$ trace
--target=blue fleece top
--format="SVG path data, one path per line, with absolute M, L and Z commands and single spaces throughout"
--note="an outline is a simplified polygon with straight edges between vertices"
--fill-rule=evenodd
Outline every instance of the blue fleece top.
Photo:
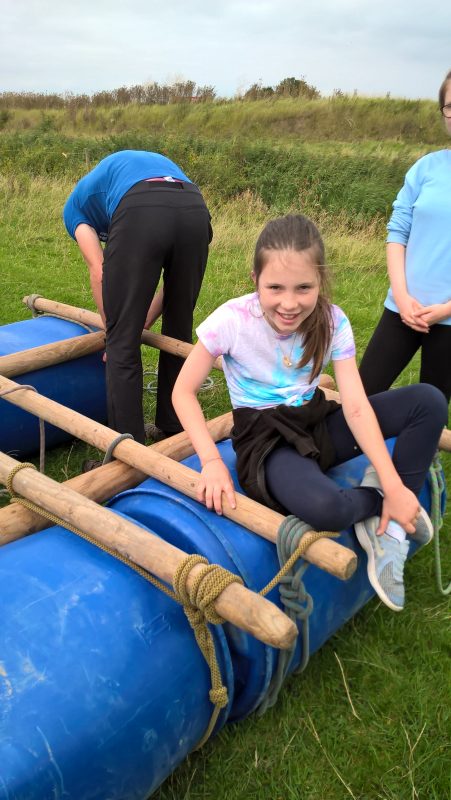
M 387 242 L 395 242 L 406 246 L 406 279 L 409 293 L 424 305 L 447 302 L 451 299 L 451 150 L 441 150 L 427 155 L 418 160 L 407 172 L 404 184 L 393 204 L 393 212 L 387 227 L 388 231 Z M 399 312 L 390 287 L 385 302 L 385 307 L 392 311 Z M 438 323 L 451 325 L 451 316 Z
M 124 150 L 115 153 L 105 158 L 76 184 L 64 207 L 63 218 L 68 233 L 74 238 L 76 227 L 83 222 L 90 225 L 102 240 L 106 240 L 112 216 L 120 201 L 127 191 L 139 181 L 156 177 L 170 177 L 191 182 L 176 164 L 161 154 L 145 151 Z

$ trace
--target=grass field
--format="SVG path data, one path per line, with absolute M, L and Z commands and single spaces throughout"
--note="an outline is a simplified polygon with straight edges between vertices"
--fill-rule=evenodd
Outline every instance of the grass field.
M 446 800 L 451 797 L 450 768 L 450 668 L 449 602 L 435 589 L 432 546 L 408 563 L 406 571 L 407 603 L 402 615 L 394 614 L 374 599 L 314 656 L 302 677 L 288 679 L 277 706 L 265 714 L 228 727 L 202 749 L 188 758 L 154 795 L 155 800 L 340 800 Z M 21 302 L 23 295 L 33 293 L 93 309 L 86 271 L 76 247 L 65 233 L 59 215 L 72 184 L 68 176 L 33 176 L 18 170 L 0 178 L 2 294 L 0 325 L 30 316 Z M 360 356 L 378 318 L 386 289 L 383 218 L 352 219 L 349 214 L 328 211 L 312 203 L 310 210 L 324 235 L 335 284 L 334 298 L 351 317 Z M 264 222 L 275 212 L 255 194 L 245 191 L 233 199 L 220 201 L 213 192 L 210 197 L 215 234 L 208 269 L 195 315 L 198 323 L 219 303 L 250 288 L 249 276 L 253 243 Z M 47 458 L 47 473 L 59 481 L 79 473 L 82 460 L 95 452 L 83 442 L 55 449 Z M 222 377 L 215 372 L 213 389 L 201 397 L 209 418 L 229 409 Z M 446 578 L 451 572 L 449 549 L 451 517 L 448 512 L 442 532 L 443 567 Z M 415 381 L 418 367 L 416 362 L 400 377 L 399 384 Z M 153 419 L 153 396 L 145 392 L 146 419 Z M 451 455 L 444 456 L 443 462 L 451 492 Z M 145 369 L 152 369 L 156 356 L 143 350 Z

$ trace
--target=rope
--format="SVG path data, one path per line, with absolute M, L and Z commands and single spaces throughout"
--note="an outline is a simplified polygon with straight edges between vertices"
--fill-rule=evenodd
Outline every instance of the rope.
M 182 604 L 186 615 L 194 632 L 197 643 L 210 669 L 211 681 L 211 688 L 209 694 L 210 700 L 214 707 L 210 721 L 206 731 L 195 749 L 200 749 L 209 738 L 214 729 L 221 709 L 227 706 L 228 700 L 227 688 L 223 684 L 215 652 L 213 638 L 206 623 L 220 624 L 224 621 L 217 613 L 214 608 L 214 599 L 229 585 L 233 582 L 243 583 L 242 579 L 217 565 L 209 564 L 207 559 L 195 553 L 187 557 L 177 569 L 174 578 L 174 587 L 177 600 Z M 196 578 L 190 590 L 187 589 L 187 577 L 193 566 L 201 562 L 206 565 Z
M 39 462 L 39 471 L 44 474 L 45 468 L 45 427 L 44 420 L 38 416 L 40 437 Z M 37 392 L 37 390 L 34 386 L 22 384 L 9 389 L 4 390 L 0 392 L 0 397 L 3 397 L 11 393 L 24 389 L 28 389 Z
M 36 294 L 32 294 L 27 297 L 26 305 L 32 313 L 32 316 L 35 317 L 39 316 L 44 313 L 36 309 L 35 305 L 35 301 L 43 296 Z
M 110 463 L 113 457 L 114 450 L 119 443 L 127 439 L 134 439 L 133 435 L 129 433 L 124 433 L 118 435 L 109 445 L 106 450 L 104 458 L 102 464 L 104 465 Z
M 306 591 L 302 578 L 309 565 L 304 560 L 296 570 L 295 565 L 313 542 L 325 537 L 336 538 L 339 533 L 312 531 L 310 526 L 291 514 L 281 523 L 277 537 L 277 551 L 281 569 L 266 587 L 259 592 L 265 596 L 276 584 L 280 583 L 279 589 L 285 612 L 293 622 L 300 620 L 302 624 L 302 655 L 300 664 L 295 671 L 295 674 L 302 672 L 307 666 L 309 659 L 309 618 L 313 608 L 313 597 Z M 296 640 L 290 649 L 279 652 L 277 667 L 265 696 L 257 709 L 257 714 L 262 715 L 269 708 L 275 705 L 279 694 L 292 662 L 296 646 Z
M 434 533 L 435 567 L 435 573 L 436 583 L 438 591 L 441 595 L 446 596 L 451 593 L 451 580 L 446 587 L 443 586 L 440 545 L 440 530 L 443 524 L 443 518 L 441 512 L 441 500 L 445 490 L 445 485 L 439 452 L 437 451 L 435 455 L 429 471 L 429 478 L 431 490 L 431 520 L 433 525 Z
M 226 587 L 235 582 L 243 584 L 242 579 L 218 565 L 210 564 L 206 558 L 196 554 L 188 555 L 177 568 L 174 577 L 174 591 L 142 567 L 115 550 L 97 541 L 88 534 L 34 503 L 16 494 L 12 485 L 13 479 L 19 470 L 26 468 L 37 469 L 33 464 L 24 462 L 16 465 L 9 474 L 5 484 L 11 496 L 11 502 L 16 502 L 54 523 L 67 529 L 120 561 L 175 601 L 183 606 L 184 612 L 192 628 L 198 645 L 210 669 L 211 683 L 209 698 L 214 707 L 207 729 L 195 749 L 201 748 L 209 738 L 214 729 L 221 710 L 228 705 L 228 695 L 227 688 L 223 683 L 216 655 L 213 638 L 207 623 L 222 624 L 225 620 L 215 611 L 214 602 Z M 192 568 L 201 563 L 205 565 L 193 581 L 192 588 L 187 588 L 188 577 Z

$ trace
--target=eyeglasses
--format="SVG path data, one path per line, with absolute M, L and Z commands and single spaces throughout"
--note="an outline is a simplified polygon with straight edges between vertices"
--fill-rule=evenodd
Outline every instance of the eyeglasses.
M 446 118 L 451 118 L 451 103 L 449 103 L 441 107 L 441 111 L 442 115 Z

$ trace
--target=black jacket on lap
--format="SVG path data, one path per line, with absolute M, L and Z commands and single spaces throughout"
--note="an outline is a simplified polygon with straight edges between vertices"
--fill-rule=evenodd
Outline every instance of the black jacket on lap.
M 234 409 L 233 414 L 232 444 L 237 456 L 236 466 L 239 484 L 249 497 L 281 513 L 286 512 L 270 495 L 266 486 L 264 466 L 265 459 L 275 448 L 285 445 L 291 445 L 303 456 L 312 458 L 317 461 L 321 469 L 325 472 L 335 461 L 335 450 L 324 418 L 341 406 L 335 401 L 326 399 L 323 392 L 317 387 L 312 398 L 307 404 L 300 406 L 281 405 L 261 410 L 247 407 Z

